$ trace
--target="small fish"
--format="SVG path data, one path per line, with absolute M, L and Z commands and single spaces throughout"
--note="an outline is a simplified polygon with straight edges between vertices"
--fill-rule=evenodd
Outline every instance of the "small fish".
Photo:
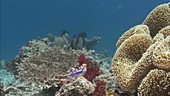
M 79 69 L 75 69 L 69 72 L 68 76 L 73 77 L 83 76 L 86 72 L 87 71 L 86 64 L 83 64 L 83 65 L 78 68 Z

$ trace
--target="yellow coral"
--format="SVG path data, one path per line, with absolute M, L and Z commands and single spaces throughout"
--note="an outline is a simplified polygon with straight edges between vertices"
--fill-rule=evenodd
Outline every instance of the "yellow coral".
M 165 3 L 167 4 L 162 4 L 157 7 L 151 11 L 149 15 L 148 15 L 143 23 L 144 24 L 148 26 L 151 33 L 151 36 L 154 37 L 158 32 L 160 30 L 164 27 L 168 26 L 169 24 L 170 26 L 170 3 Z

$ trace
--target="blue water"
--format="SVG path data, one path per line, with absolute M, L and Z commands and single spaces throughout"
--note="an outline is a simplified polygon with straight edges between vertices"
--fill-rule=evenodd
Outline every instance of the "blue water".
M 109 56 L 112 56 L 115 51 L 115 46 L 116 42 L 121 35 L 127 30 L 131 27 L 136 25 L 142 23 L 145 18 L 150 11 L 158 5 L 162 3 L 169 2 L 170 0 L 1 0 L 1 47 L 0 49 L 1 59 L 11 60 L 18 54 L 19 48 L 27 43 L 28 41 L 38 37 L 42 37 L 47 35 L 49 33 L 56 34 L 54 35 L 59 35 L 62 29 L 68 30 L 72 35 L 77 34 L 81 32 L 86 32 L 89 39 L 94 36 L 98 36 L 103 37 L 101 41 L 95 48 L 98 53 L 107 49 Z

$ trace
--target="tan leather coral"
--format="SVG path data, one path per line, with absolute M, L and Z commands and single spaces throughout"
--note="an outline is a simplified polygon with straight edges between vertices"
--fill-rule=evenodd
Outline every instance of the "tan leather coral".
M 123 34 L 120 38 L 117 43 L 117 48 L 116 52 L 113 57 L 112 61 L 113 69 L 113 74 L 115 75 L 116 79 L 120 86 L 124 91 L 133 92 L 137 90 L 139 96 L 165 96 L 166 94 L 170 94 L 170 7 L 169 9 L 170 3 L 166 3 L 168 4 L 162 4 L 157 7 L 150 13 L 146 19 L 143 24 L 135 26 L 131 28 Z M 162 95 L 163 91 L 165 95 Z

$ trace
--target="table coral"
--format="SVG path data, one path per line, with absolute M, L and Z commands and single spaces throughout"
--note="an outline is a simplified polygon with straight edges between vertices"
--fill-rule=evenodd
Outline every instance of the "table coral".
M 52 47 L 47 50 L 39 55 L 40 56 L 33 56 L 29 58 L 24 62 L 18 63 L 16 65 L 18 72 L 19 72 L 17 76 L 18 78 L 29 82 L 33 82 L 36 83 L 41 84 L 46 87 L 49 87 L 58 83 L 60 83 L 60 79 L 65 78 L 67 77 L 68 73 L 67 71 L 71 68 L 76 67 L 74 66 L 78 65 L 77 60 L 79 54 L 74 51 L 71 51 L 67 52 L 62 49 L 58 47 Z
M 170 15 L 170 11 L 169 7 L 170 3 L 168 3 L 159 6 L 153 10 L 157 10 L 150 13 L 150 16 L 148 16 L 144 23 L 145 25 L 140 25 L 136 26 L 125 32 L 125 34 L 118 40 L 117 45 L 118 48 L 116 52 L 113 57 L 112 62 L 113 68 L 113 72 L 116 77 L 116 79 L 121 87 L 125 92 L 133 92 L 137 90 L 139 95 L 142 96 L 152 95 L 157 96 L 163 96 L 162 93 L 163 92 L 164 96 L 170 93 L 170 73 L 169 75 L 170 67 L 170 26 L 169 20 Z M 159 14 L 154 12 L 160 12 L 160 9 L 162 13 Z M 159 25 L 163 23 L 163 24 L 164 25 L 160 26 Z M 153 19 L 157 21 L 153 22 Z M 157 16 L 154 15 L 156 14 Z M 159 78 L 156 77 L 161 77 Z

